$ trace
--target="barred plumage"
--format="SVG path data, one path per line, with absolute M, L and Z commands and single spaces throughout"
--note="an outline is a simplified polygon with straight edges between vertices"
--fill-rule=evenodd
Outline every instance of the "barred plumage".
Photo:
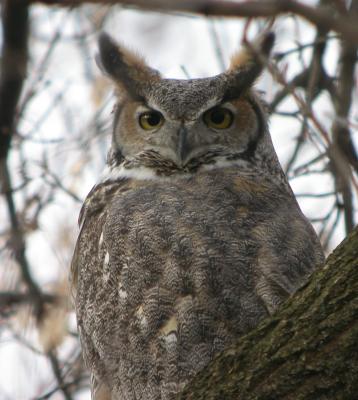
M 323 260 L 322 250 L 313 229 L 301 212 L 276 157 L 267 128 L 266 117 L 260 100 L 251 87 L 262 68 L 261 59 L 251 50 L 244 50 L 227 72 L 216 77 L 196 80 L 165 80 L 126 50 L 117 46 L 106 34 L 100 38 L 100 58 L 102 67 L 120 89 L 120 96 L 115 118 L 112 146 L 106 174 L 88 195 L 80 215 L 81 229 L 72 264 L 72 277 L 79 331 L 85 360 L 93 376 L 93 398 L 125 400 L 170 400 L 221 350 L 228 346 L 270 314 L 289 296 L 306 281 L 314 266 Z M 270 33 L 257 39 L 254 49 L 267 56 L 274 40 Z

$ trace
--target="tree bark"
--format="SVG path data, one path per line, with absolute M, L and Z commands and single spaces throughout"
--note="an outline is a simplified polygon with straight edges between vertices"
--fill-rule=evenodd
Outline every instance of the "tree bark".
M 256 400 L 323 400 L 358 399 L 358 226 L 352 234 L 340 244 L 328 258 L 324 266 L 317 269 L 308 283 L 286 302 L 284 306 L 274 315 L 261 323 L 257 328 L 242 338 L 236 345 L 222 353 L 190 383 L 180 396 L 180 400 L 211 400 L 215 399 Z

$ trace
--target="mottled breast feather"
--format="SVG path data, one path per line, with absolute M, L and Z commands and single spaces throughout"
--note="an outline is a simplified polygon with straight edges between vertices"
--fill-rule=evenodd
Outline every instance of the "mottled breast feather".
M 76 310 L 85 359 L 94 376 L 110 389 L 113 399 L 172 400 L 189 380 L 213 358 L 214 354 L 223 349 L 275 310 L 279 304 L 305 282 L 314 265 L 323 260 L 320 246 L 312 228 L 300 211 L 291 192 L 262 178 L 252 179 L 238 175 L 237 168 L 221 168 L 171 180 L 165 185 L 159 180 L 140 180 L 126 179 L 99 184 L 91 192 L 84 205 L 82 227 L 75 253 L 72 271 L 76 288 Z
M 112 140 L 106 170 L 101 181 L 90 191 L 80 214 L 80 232 L 72 263 L 72 281 L 79 332 L 85 361 L 91 374 L 92 399 L 97 400 L 173 400 L 194 375 L 209 363 L 218 352 L 228 347 L 269 315 L 307 280 L 313 268 L 323 260 L 322 250 L 312 227 L 302 214 L 276 156 L 269 133 L 265 106 L 252 87 L 267 63 L 274 40 L 273 32 L 264 32 L 233 57 L 229 69 L 214 77 L 185 80 L 164 79 L 138 56 L 116 42 L 106 33 L 99 38 L 99 64 L 116 88 L 117 93 Z

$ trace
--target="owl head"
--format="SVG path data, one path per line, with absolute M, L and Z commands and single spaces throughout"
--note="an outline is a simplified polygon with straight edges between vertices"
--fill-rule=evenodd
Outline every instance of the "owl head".
M 207 78 L 182 80 L 162 78 L 159 72 L 148 66 L 142 58 L 117 43 L 106 33 L 100 35 L 97 62 L 106 75 L 115 83 L 118 98 L 114 121 L 112 152 L 117 159 L 131 159 L 148 154 L 155 154 L 156 158 L 175 166 L 178 171 L 185 169 L 189 165 L 198 165 L 198 159 L 202 163 L 212 163 L 215 158 L 237 159 L 251 159 L 249 157 L 276 158 L 267 129 L 266 116 L 259 98 L 251 87 L 260 74 L 274 42 L 274 34 L 270 32 L 260 36 L 249 46 L 245 47 L 233 56 L 228 70 L 218 75 Z

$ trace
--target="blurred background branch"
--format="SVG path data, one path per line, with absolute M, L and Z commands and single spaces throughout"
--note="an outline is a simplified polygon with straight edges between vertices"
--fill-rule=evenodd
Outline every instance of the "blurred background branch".
M 29 23 L 27 6 L 23 2 L 17 1 L 10 1 L 8 0 L 3 3 L 2 15 L 3 37 L 0 82 L 0 156 L 1 186 L 2 192 L 5 196 L 12 230 L 9 243 L 16 259 L 21 267 L 22 277 L 28 286 L 29 294 L 28 299 L 32 300 L 36 307 L 36 312 L 39 316 L 42 311 L 42 302 L 40 289 L 31 275 L 28 262 L 25 253 L 25 241 L 23 236 L 22 227 L 18 220 L 14 201 L 11 190 L 11 178 L 7 163 L 7 156 L 10 149 L 12 138 L 16 129 L 15 120 L 16 109 L 20 96 L 27 70 L 28 52 L 27 44 L 28 42 L 28 27 Z
M 0 160 L 5 159 L 9 150 L 14 127 L 15 114 L 16 108 L 20 95 L 24 80 L 26 76 L 28 52 L 27 44 L 28 40 L 28 9 L 27 5 L 20 1 L 13 1 L 5 0 L 2 5 L 2 19 L 3 37 L 1 61 L 0 84 Z
M 284 13 L 293 13 L 304 18 L 315 25 L 320 29 L 333 30 L 341 34 L 346 40 L 350 40 L 353 43 L 358 43 L 358 29 L 354 17 L 349 15 L 340 15 L 338 6 L 335 13 L 324 7 L 313 7 L 297 1 L 289 0 L 282 0 L 248 1 L 240 2 L 221 0 L 197 0 L 193 1 L 183 0 L 175 0 L 171 1 L 161 0 L 87 0 L 86 3 L 103 4 L 120 4 L 147 10 L 185 12 L 218 17 L 275 17 Z M 83 4 L 84 0 L 28 0 L 29 3 L 41 3 L 49 5 L 72 6 L 77 6 Z

